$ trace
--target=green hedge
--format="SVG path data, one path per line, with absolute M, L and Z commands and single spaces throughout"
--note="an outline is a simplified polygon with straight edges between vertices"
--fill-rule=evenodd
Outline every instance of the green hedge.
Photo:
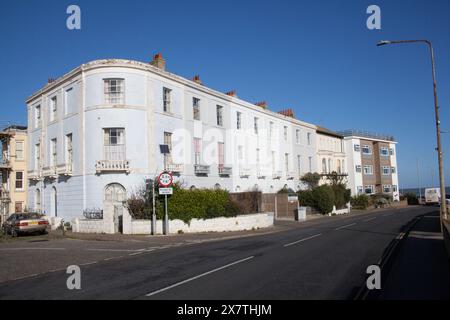
M 173 195 L 168 198 L 169 219 L 178 219 L 188 223 L 193 219 L 209 219 L 219 217 L 232 217 L 237 215 L 238 207 L 236 203 L 231 200 L 228 191 L 224 190 L 200 189 L 188 190 L 175 185 Z M 157 210 L 157 216 L 160 220 L 164 214 L 164 201 L 161 196 Z
M 362 210 L 366 210 L 369 206 L 369 196 L 368 196 L 364 194 L 360 194 L 362 195 L 355 196 L 351 198 L 350 202 L 353 208 Z

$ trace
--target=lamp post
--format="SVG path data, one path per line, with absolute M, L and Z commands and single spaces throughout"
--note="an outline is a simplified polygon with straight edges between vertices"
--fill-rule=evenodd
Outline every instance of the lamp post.
M 438 155 L 439 173 L 440 184 L 441 202 L 440 213 L 441 223 L 442 227 L 442 218 L 447 219 L 446 200 L 445 184 L 443 162 L 443 155 L 441 141 L 441 136 L 440 121 L 438 101 L 437 92 L 437 87 L 435 67 L 435 60 L 433 47 L 431 42 L 427 40 L 407 40 L 389 41 L 385 40 L 379 42 L 376 46 L 380 46 L 392 44 L 417 43 L 424 43 L 428 45 L 430 51 L 432 68 L 432 74 L 434 94 L 435 122 L 436 120 L 437 146 Z

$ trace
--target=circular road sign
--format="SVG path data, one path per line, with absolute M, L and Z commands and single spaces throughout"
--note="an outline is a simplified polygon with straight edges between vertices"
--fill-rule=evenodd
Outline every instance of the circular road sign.
M 173 181 L 173 177 L 171 173 L 167 172 L 163 172 L 159 175 L 158 179 L 159 183 L 159 186 L 164 187 L 168 187 L 172 185 Z

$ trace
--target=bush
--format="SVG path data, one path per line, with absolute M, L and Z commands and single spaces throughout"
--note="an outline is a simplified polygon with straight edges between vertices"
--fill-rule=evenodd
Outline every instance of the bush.
M 409 192 L 411 193 L 405 193 L 404 196 L 407 200 L 408 205 L 418 205 L 419 203 L 417 196 L 415 193 Z
M 311 190 L 315 189 L 318 185 L 321 178 L 321 175 L 317 173 L 307 173 L 299 179 L 307 185 L 309 190 Z
M 350 202 L 353 208 L 362 210 L 366 210 L 369 206 L 369 198 L 367 195 L 363 194 L 360 195 L 356 196 L 355 196 L 351 198 Z
M 341 209 L 346 208 L 347 203 L 350 202 L 351 196 L 351 190 L 345 188 L 347 187 L 343 184 L 335 184 L 331 186 L 334 194 L 334 205 L 335 205 L 337 209 Z
M 334 194 L 333 190 L 330 186 L 326 185 L 325 185 L 315 188 L 312 192 L 314 201 L 316 205 L 316 209 L 318 209 L 320 213 L 327 214 L 331 212 L 332 212 L 335 199 L 334 198 Z
M 313 192 L 310 190 L 304 190 L 298 192 L 298 196 L 299 204 L 300 206 L 316 208 L 316 203 L 314 199 Z

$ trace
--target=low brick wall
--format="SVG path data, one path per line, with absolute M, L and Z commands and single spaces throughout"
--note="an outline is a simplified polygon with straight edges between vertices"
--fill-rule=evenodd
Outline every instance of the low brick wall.
M 204 220 L 202 219 L 192 219 L 189 224 L 187 224 L 180 220 L 171 220 L 169 223 L 169 234 L 186 233 L 217 232 L 250 230 L 260 228 L 272 227 L 274 223 L 274 217 L 273 213 L 261 213 L 259 214 L 244 215 L 230 218 L 217 218 Z M 124 234 L 151 234 L 151 220 L 131 220 L 131 224 L 129 228 L 124 225 Z M 162 234 L 162 221 L 158 220 L 156 224 L 156 230 L 157 234 Z
M 73 232 L 82 233 L 94 233 L 98 234 L 105 233 L 110 234 L 114 233 L 114 225 L 110 222 L 104 220 L 98 219 L 100 220 L 94 219 L 74 219 L 71 224 Z

